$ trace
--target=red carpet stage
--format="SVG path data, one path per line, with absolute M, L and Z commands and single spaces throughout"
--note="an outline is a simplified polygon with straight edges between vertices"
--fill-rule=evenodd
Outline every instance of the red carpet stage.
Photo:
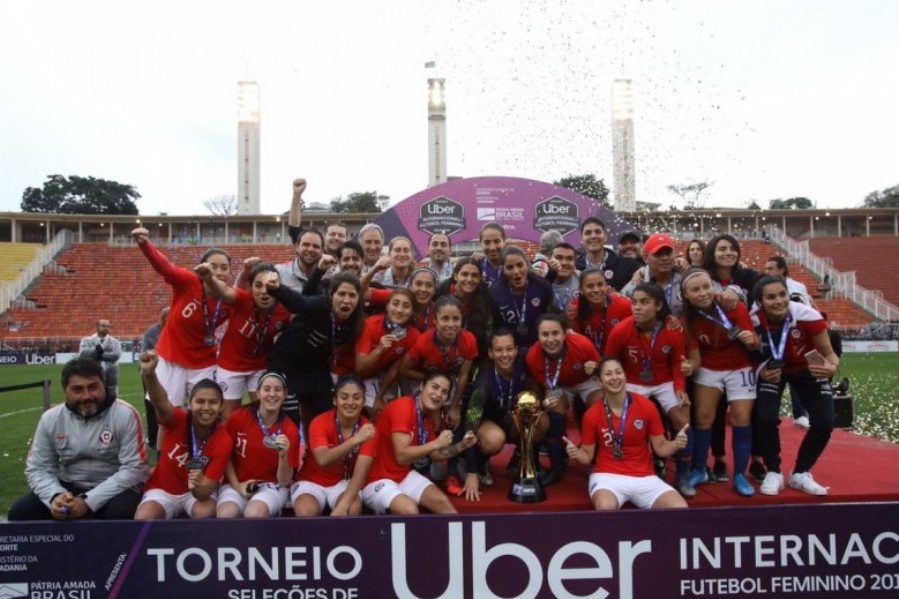
M 821 497 L 809 495 L 787 487 L 776 497 L 757 494 L 751 498 L 744 498 L 735 492 L 730 482 L 712 483 L 698 486 L 696 498 L 689 500 L 690 507 L 752 506 L 793 503 L 831 503 L 899 500 L 899 445 L 836 429 L 833 433 L 830 443 L 813 471 L 816 481 L 829 488 L 829 495 Z M 493 458 L 491 465 L 496 484 L 491 487 L 482 487 L 481 502 L 469 502 L 456 496 L 451 500 L 461 513 L 589 510 L 591 506 L 586 493 L 588 470 L 577 464 L 572 464 L 562 482 L 546 488 L 547 500 L 539 505 L 516 504 L 507 499 L 510 480 L 506 473 L 506 466 L 514 448 L 508 444 L 503 452 Z M 792 419 L 784 418 L 780 427 L 783 461 L 782 470 L 787 477 L 792 470 L 798 448 L 805 431 L 794 427 Z M 670 459 L 668 481 L 672 485 L 675 478 L 672 464 Z M 568 437 L 576 442 L 580 435 L 574 430 L 569 430 Z M 726 449 L 730 455 L 729 426 Z M 728 468 L 732 475 L 732 466 L 729 461 Z

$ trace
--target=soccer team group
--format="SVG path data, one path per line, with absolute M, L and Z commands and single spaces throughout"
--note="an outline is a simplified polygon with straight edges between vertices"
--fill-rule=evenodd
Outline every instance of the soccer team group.
M 699 484 L 730 480 L 738 494 L 778 494 L 784 487 L 778 430 L 780 399 L 787 384 L 809 424 L 787 484 L 808 494 L 827 494 L 810 472 L 829 441 L 833 425 L 832 377 L 839 366 L 825 322 L 800 284 L 788 277 L 784 260 L 774 255 L 762 274 L 741 264 L 739 242 L 729 235 L 691 242 L 683 256 L 667 234 L 622 234 L 617 252 L 608 247 L 606 224 L 593 216 L 580 223 L 580 249 L 549 230 L 534 258 L 506 240 L 505 230 L 494 222 L 481 227 L 479 253 L 453 259 L 447 235 L 431 235 L 426 256 L 417 261 L 411 241 L 400 235 L 386 242 L 379 226 L 367 224 L 353 240 L 338 223 L 324 232 L 301 228 L 304 180 L 294 180 L 289 222 L 297 257 L 278 266 L 251 257 L 233 278 L 231 257 L 221 249 L 208 249 L 193 270 L 174 266 L 140 227 L 131 232 L 140 250 L 173 292 L 159 339 L 146 343 L 139 360 L 149 408 L 160 427 L 148 444 L 158 449 L 158 463 L 151 473 L 140 413 L 105 388 L 103 367 L 91 356 L 71 360 L 62 370 L 66 402 L 43 414 L 25 466 L 31 492 L 13 503 L 9 519 L 272 517 L 290 505 L 297 516 L 381 513 L 456 512 L 446 493 L 478 501 L 483 487 L 494 483 L 490 459 L 518 437 L 516 399 L 526 391 L 538 398 L 534 451 L 549 457 L 538 473 L 543 486 L 559 482 L 572 459 L 591 468 L 587 491 L 595 509 L 687 507 Z M 731 467 L 726 463 L 724 424 L 728 414 L 731 428 Z M 580 425 L 579 439 L 565 435 L 571 413 Z M 665 481 L 665 459 L 675 464 L 673 487 Z M 515 451 L 508 468 L 528 458 Z

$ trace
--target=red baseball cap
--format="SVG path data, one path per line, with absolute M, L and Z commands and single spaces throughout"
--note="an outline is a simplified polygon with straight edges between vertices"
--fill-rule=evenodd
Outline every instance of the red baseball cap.
M 643 248 L 647 254 L 654 255 L 664 248 L 669 248 L 673 251 L 675 248 L 675 241 L 669 236 L 664 234 L 659 233 L 651 235 L 644 243 Z

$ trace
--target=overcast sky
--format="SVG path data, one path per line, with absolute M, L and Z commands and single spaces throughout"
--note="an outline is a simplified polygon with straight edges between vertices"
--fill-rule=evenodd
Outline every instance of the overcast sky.
M 26 186 L 40 186 L 48 174 L 96 176 L 137 186 L 141 214 L 203 214 L 203 199 L 237 192 L 236 83 L 243 78 L 259 81 L 262 99 L 262 211 L 268 214 L 288 209 L 291 179 L 303 175 L 310 181 L 306 200 L 323 202 L 356 191 L 375 190 L 399 202 L 427 184 L 427 61 L 435 60 L 447 83 L 449 174 L 462 177 L 504 175 L 551 181 L 569 174 L 594 173 L 612 187 L 610 92 L 614 78 L 634 79 L 637 199 L 672 204 L 667 184 L 714 180 L 705 204 L 738 207 L 802 194 L 823 207 L 856 207 L 869 191 L 899 184 L 899 35 L 899 2 L 869 0 L 711 1 L 453 1 L 133 2 L 45 2 L 0 2 L 0 210 L 17 210 Z

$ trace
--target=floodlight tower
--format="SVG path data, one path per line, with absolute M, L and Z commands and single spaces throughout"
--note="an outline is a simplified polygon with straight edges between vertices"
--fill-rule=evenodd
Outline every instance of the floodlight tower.
M 239 81 L 238 86 L 238 175 L 237 214 L 260 214 L 261 209 L 260 198 L 260 89 L 258 83 L 254 81 Z
M 432 77 L 428 79 L 428 187 L 434 186 L 447 181 L 447 148 L 445 86 L 445 78 Z M 433 68 L 436 63 L 427 63 L 425 68 Z
M 635 180 L 635 161 L 634 136 L 632 79 L 617 79 L 613 82 L 612 91 L 612 130 L 613 154 L 614 207 L 618 211 L 634 211 L 636 207 Z

